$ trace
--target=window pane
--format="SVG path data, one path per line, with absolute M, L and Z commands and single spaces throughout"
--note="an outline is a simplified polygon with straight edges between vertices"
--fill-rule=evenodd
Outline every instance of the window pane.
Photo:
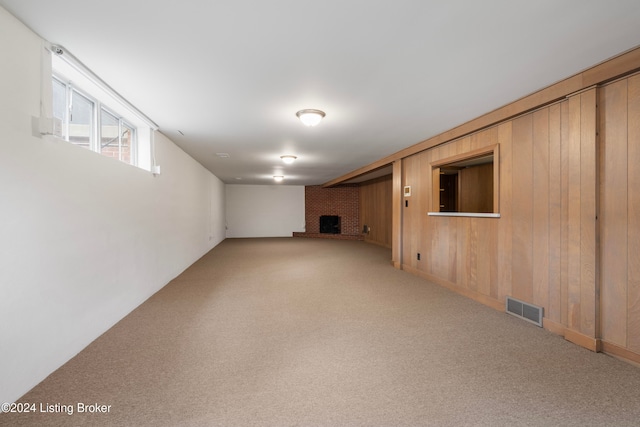
M 113 115 L 104 110 L 101 110 L 101 123 L 100 146 L 100 153 L 108 157 L 119 159 L 120 155 L 119 126 L 119 119 Z
M 134 129 L 124 123 L 122 124 L 121 145 L 121 160 L 127 163 L 132 164 L 132 153 L 134 141 Z
M 56 79 L 53 79 L 53 111 L 54 125 L 53 134 L 64 139 L 63 129 L 63 125 L 65 122 L 65 118 L 67 110 L 66 95 L 66 85 Z
M 73 90 L 72 95 L 72 102 L 71 115 L 69 127 L 69 141 L 73 143 L 91 149 L 91 139 L 93 124 L 93 115 L 94 103 L 90 100 Z

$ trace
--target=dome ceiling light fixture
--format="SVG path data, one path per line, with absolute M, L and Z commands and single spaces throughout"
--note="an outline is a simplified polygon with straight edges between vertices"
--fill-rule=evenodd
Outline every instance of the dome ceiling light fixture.
M 277 176 L 273 176 L 273 178 L 276 182 L 280 182 L 283 181 L 284 177 L 284 176 L 279 175 Z
M 280 157 L 285 164 L 292 164 L 297 158 L 297 156 L 291 155 L 282 155 L 284 156 L 280 156 Z
M 301 121 L 304 125 L 311 127 L 315 126 L 320 123 L 321 120 L 325 117 L 325 113 L 323 111 L 315 109 L 304 109 L 297 112 L 296 115 Z

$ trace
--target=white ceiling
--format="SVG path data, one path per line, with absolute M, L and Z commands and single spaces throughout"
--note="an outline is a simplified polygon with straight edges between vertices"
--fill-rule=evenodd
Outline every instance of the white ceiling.
M 138 0 L 0 0 L 0 4 L 46 40 L 63 46 L 159 125 L 160 130 L 224 182 L 239 184 L 273 184 L 272 175 L 285 175 L 284 184 L 307 185 L 324 183 L 451 128 L 634 47 L 640 45 L 640 0 L 387 0 L 273 0 L 269 1 L 215 0 L 146 1 Z M 313 129 L 299 123 L 294 113 L 303 108 L 324 109 L 327 118 Z M 284 165 L 278 157 L 286 153 L 299 156 L 294 165 Z M 214 155 L 220 151 L 231 155 L 224 159 Z

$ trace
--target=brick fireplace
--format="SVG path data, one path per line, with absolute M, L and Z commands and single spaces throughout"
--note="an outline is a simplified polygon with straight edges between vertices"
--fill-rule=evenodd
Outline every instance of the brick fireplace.
M 305 186 L 305 216 L 306 228 L 304 233 L 298 232 L 293 233 L 293 237 L 305 237 L 324 238 L 348 240 L 363 240 L 363 236 L 360 232 L 359 219 L 359 188 L 357 184 L 352 184 L 328 188 L 323 188 L 320 186 Z M 336 216 L 340 218 L 340 233 L 320 233 L 320 216 Z

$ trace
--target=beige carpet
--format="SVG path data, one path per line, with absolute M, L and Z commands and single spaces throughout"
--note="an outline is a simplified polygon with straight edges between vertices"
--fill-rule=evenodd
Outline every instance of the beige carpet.
M 360 242 L 294 238 L 272 239 L 229 239 L 221 244 L 26 395 L 20 402 L 70 405 L 74 412 L 0 416 L 0 425 L 242 426 L 504 426 L 565 426 L 640 425 L 640 369 L 603 354 L 594 354 L 535 326 L 482 305 L 391 267 L 389 250 Z M 77 402 L 111 405 L 108 413 L 77 413 Z

